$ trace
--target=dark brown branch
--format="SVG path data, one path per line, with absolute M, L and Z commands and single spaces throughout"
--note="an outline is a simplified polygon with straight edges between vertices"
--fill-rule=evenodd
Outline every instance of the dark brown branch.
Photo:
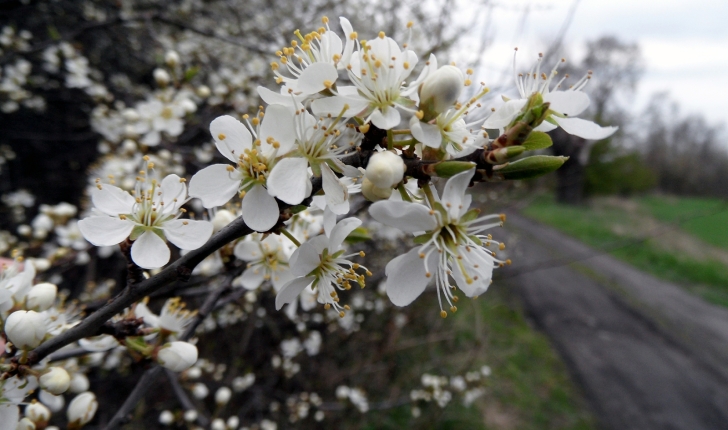
M 130 420 L 130 415 L 132 410 L 141 399 L 149 388 L 153 386 L 155 381 L 162 372 L 163 368 L 160 366 L 156 366 L 149 369 L 142 375 L 137 384 L 128 397 L 122 406 L 113 417 L 111 421 L 105 427 L 106 430 L 113 430 L 126 423 Z

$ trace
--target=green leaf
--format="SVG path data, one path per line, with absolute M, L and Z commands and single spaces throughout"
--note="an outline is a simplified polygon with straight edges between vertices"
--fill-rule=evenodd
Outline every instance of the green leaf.
M 540 176 L 551 172 L 559 168 L 569 157 L 537 155 L 529 157 L 519 160 L 494 168 L 494 173 L 500 176 L 504 179 L 512 180 L 517 179 L 525 179 Z
M 529 151 L 547 148 L 552 146 L 552 139 L 547 133 L 539 131 L 533 131 L 522 145 L 525 149 Z
M 371 240 L 371 237 L 367 229 L 363 227 L 358 227 L 348 236 L 345 241 L 350 244 L 359 243 Z

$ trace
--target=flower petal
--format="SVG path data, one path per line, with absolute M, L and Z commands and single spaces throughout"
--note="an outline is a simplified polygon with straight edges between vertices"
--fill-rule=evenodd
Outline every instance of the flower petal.
M 579 118 L 561 118 L 553 116 L 551 118 L 558 123 L 561 128 L 568 133 L 585 139 L 591 139 L 595 140 L 604 139 L 615 133 L 619 128 L 614 126 L 608 127 L 602 127 L 593 122 Z
M 162 181 L 160 187 L 161 195 L 158 196 L 154 196 L 155 200 L 159 197 L 161 197 L 161 201 L 164 202 L 164 213 L 176 213 L 179 208 L 184 204 L 187 196 L 187 189 L 185 184 L 178 175 L 172 174 L 165 177 Z
M 412 134 L 415 138 L 426 146 L 434 148 L 440 148 L 442 140 L 442 136 L 439 127 L 436 125 L 422 122 L 415 116 L 413 116 L 410 121 L 410 126 Z
M 241 241 L 237 243 L 234 249 L 234 254 L 237 258 L 247 262 L 260 260 L 262 258 L 262 254 L 260 246 L 258 242 L 254 241 L 247 240 L 245 241 Z
M 269 105 L 265 111 L 265 115 L 261 124 L 259 137 L 262 145 L 269 145 L 268 140 L 270 137 L 280 145 L 277 151 L 278 157 L 287 153 L 295 146 L 296 133 L 294 126 L 295 122 L 292 114 L 289 108 L 281 105 Z
M 295 205 L 300 203 L 308 196 L 306 182 L 310 182 L 308 175 L 308 160 L 300 157 L 294 157 L 290 158 L 284 158 L 275 165 L 267 179 L 266 184 L 268 188 L 268 193 L 289 204 Z
M 424 205 L 398 200 L 378 201 L 369 207 L 369 214 L 376 220 L 386 225 L 394 227 L 407 233 L 430 231 L 437 227 L 437 223 L 433 215 L 430 214 L 430 210 Z
M 570 117 L 578 115 L 588 108 L 590 101 L 588 95 L 581 91 L 555 91 L 544 95 L 543 100 L 550 103 L 550 109 L 556 112 L 566 115 Z
M 354 39 L 350 36 L 354 33 L 353 28 L 349 20 L 343 17 L 340 17 L 340 25 L 342 29 L 344 37 L 345 43 L 344 48 L 341 59 L 338 64 L 338 69 L 345 69 L 349 64 L 351 56 L 353 51 L 354 45 Z
M 265 271 L 263 267 L 248 267 L 243 273 L 240 279 L 241 284 L 245 289 L 252 290 L 257 289 L 263 282 L 265 278 Z
M 318 267 L 321 261 L 317 247 L 310 241 L 305 242 L 298 248 L 294 251 L 289 260 L 292 274 L 296 276 L 305 276 L 309 274 Z
M 118 244 L 127 238 L 131 233 L 135 225 L 130 221 L 108 216 L 91 216 L 78 222 L 78 227 L 85 239 L 96 246 L 110 246 Z
M 228 171 L 229 165 L 223 164 L 216 164 L 207 167 L 199 171 L 191 178 L 189 188 L 189 196 L 199 198 L 205 208 L 211 208 L 216 206 L 220 206 L 228 202 L 237 192 L 240 185 L 239 173 Z
M 527 99 L 519 99 L 515 100 L 509 100 L 502 105 L 492 114 L 487 119 L 482 126 L 488 129 L 501 129 L 508 125 L 513 119 L 527 103 Z
M 422 247 L 417 247 L 405 254 L 397 257 L 389 262 L 386 267 L 385 271 L 387 278 L 385 285 L 388 296 L 394 305 L 399 306 L 405 306 L 410 304 L 423 292 L 433 276 L 427 277 L 424 261 L 419 255 Z M 432 252 L 428 260 L 428 269 L 434 272 L 437 266 L 437 252 Z
M 95 188 L 91 190 L 92 200 L 95 208 L 104 213 L 112 216 L 116 216 L 120 214 L 129 214 L 133 212 L 133 208 L 136 202 L 133 196 L 129 193 L 118 187 L 107 184 L 103 184 L 101 189 Z
M 291 272 L 288 268 L 282 268 L 272 273 L 271 282 L 276 292 L 281 290 L 283 286 L 294 278 L 293 274 Z
M 213 226 L 211 222 L 202 220 L 179 219 L 176 219 L 165 222 L 162 226 L 166 239 L 172 243 L 180 249 L 191 250 L 199 248 L 207 242 L 211 236 L 213 231 Z
M 280 310 L 284 305 L 295 301 L 303 290 L 312 283 L 315 277 L 311 276 L 311 277 L 296 278 L 286 284 L 278 293 L 276 297 L 276 310 Z
M 464 292 L 467 297 L 471 297 L 478 296 L 486 292 L 490 285 L 494 266 L 494 258 L 481 249 L 473 247 L 468 250 L 462 245 L 458 249 L 459 254 L 464 257 L 460 260 L 463 267 L 461 268 L 460 264 L 452 264 L 452 275 L 458 287 Z M 468 276 L 462 272 L 462 268 L 464 268 Z
M 327 163 L 322 163 L 321 167 L 322 177 L 322 186 L 325 193 L 326 205 L 333 213 L 341 215 L 345 214 L 349 211 L 348 192 L 348 188 L 340 182 Z
M 156 234 L 151 231 L 145 231 L 133 244 L 131 250 L 131 256 L 133 261 L 139 266 L 145 269 L 155 269 L 163 266 L 170 260 L 170 251 L 165 241 Z
M 289 94 L 283 94 L 275 92 L 262 86 L 258 86 L 257 91 L 262 100 L 269 105 L 281 105 L 293 110 L 307 95 L 300 95 L 296 96 Z
M 337 117 L 348 105 L 348 109 L 345 110 L 344 116 L 349 117 L 356 115 L 363 111 L 369 105 L 369 101 L 358 95 L 341 95 L 337 96 L 316 99 L 311 104 L 311 108 L 314 114 L 318 116 L 325 116 L 330 114 Z
M 329 238 L 329 244 L 328 248 L 330 253 L 334 253 L 340 250 L 343 242 L 349 234 L 361 225 L 362 221 L 353 217 L 340 220 L 331 231 Z
M 239 156 L 243 154 L 244 150 L 252 148 L 252 136 L 246 127 L 239 121 L 229 115 L 225 115 L 217 118 L 210 123 L 210 131 L 215 141 L 215 145 L 222 155 L 232 162 L 237 162 Z
M 475 171 L 475 168 L 459 173 L 448 180 L 444 188 L 442 196 L 442 202 L 448 207 L 451 214 L 455 217 L 457 217 L 460 211 L 460 207 L 463 203 L 463 198 L 473 176 Z
M 278 222 L 279 214 L 279 209 L 276 201 L 261 184 L 255 184 L 247 193 L 243 198 L 242 207 L 242 215 L 245 222 L 250 228 L 257 231 L 264 232 L 270 229 Z
M 401 116 L 399 112 L 396 108 L 390 106 L 384 107 L 384 111 L 378 109 L 373 112 L 370 118 L 371 121 L 374 125 L 383 130 L 387 130 L 397 126 L 400 122 Z
M 305 68 L 299 77 L 298 82 L 298 89 L 305 94 L 315 94 L 325 89 L 337 80 L 338 76 L 338 72 L 333 64 L 325 62 L 316 62 Z

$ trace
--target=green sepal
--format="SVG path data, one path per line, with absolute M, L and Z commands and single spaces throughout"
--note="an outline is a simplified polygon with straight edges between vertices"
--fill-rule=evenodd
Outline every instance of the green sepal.
M 185 72 L 184 76 L 184 80 L 189 82 L 190 81 L 198 74 L 200 70 L 200 66 L 193 66 L 188 69 Z
M 480 213 L 480 209 L 474 208 L 466 212 L 460 219 L 461 222 L 468 222 L 473 220 L 477 218 Z
M 427 233 L 414 237 L 414 239 L 413 239 L 415 244 L 423 244 L 430 240 L 432 238 L 432 234 L 431 233 Z
M 290 208 L 291 213 L 295 215 L 309 208 L 305 205 L 295 205 Z
M 528 137 L 523 143 L 522 146 L 525 150 L 529 151 L 548 148 L 553 144 L 551 137 L 547 133 L 539 131 L 532 131 Z
M 509 180 L 530 178 L 540 176 L 551 172 L 559 168 L 570 157 L 537 155 L 529 157 L 519 160 L 494 168 L 494 173 L 505 179 Z
M 371 240 L 371 236 L 366 228 L 362 227 L 358 227 L 353 230 L 345 240 L 348 243 L 352 244 L 359 243 Z
M 143 336 L 131 336 L 125 338 L 124 343 L 127 348 L 133 351 L 135 351 L 145 356 L 149 356 L 155 348 L 151 345 L 147 344 Z
M 475 243 L 479 246 L 483 246 L 481 239 L 474 235 L 469 235 L 468 237 Z
M 434 169 L 437 176 L 443 178 L 449 178 L 465 171 L 472 169 L 475 165 L 475 163 L 462 161 L 443 161 L 435 165 Z

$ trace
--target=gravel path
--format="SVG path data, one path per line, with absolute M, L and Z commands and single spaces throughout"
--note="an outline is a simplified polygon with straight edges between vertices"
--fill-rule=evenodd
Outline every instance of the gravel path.
M 493 232 L 498 240 L 505 234 L 509 257 L 515 262 L 512 266 L 498 271 L 495 282 L 516 288 L 530 317 L 551 338 L 591 403 L 602 426 L 609 429 L 728 429 L 728 309 L 707 303 L 674 285 L 657 279 L 611 257 L 597 252 L 581 243 L 514 213 L 508 213 L 506 229 Z

